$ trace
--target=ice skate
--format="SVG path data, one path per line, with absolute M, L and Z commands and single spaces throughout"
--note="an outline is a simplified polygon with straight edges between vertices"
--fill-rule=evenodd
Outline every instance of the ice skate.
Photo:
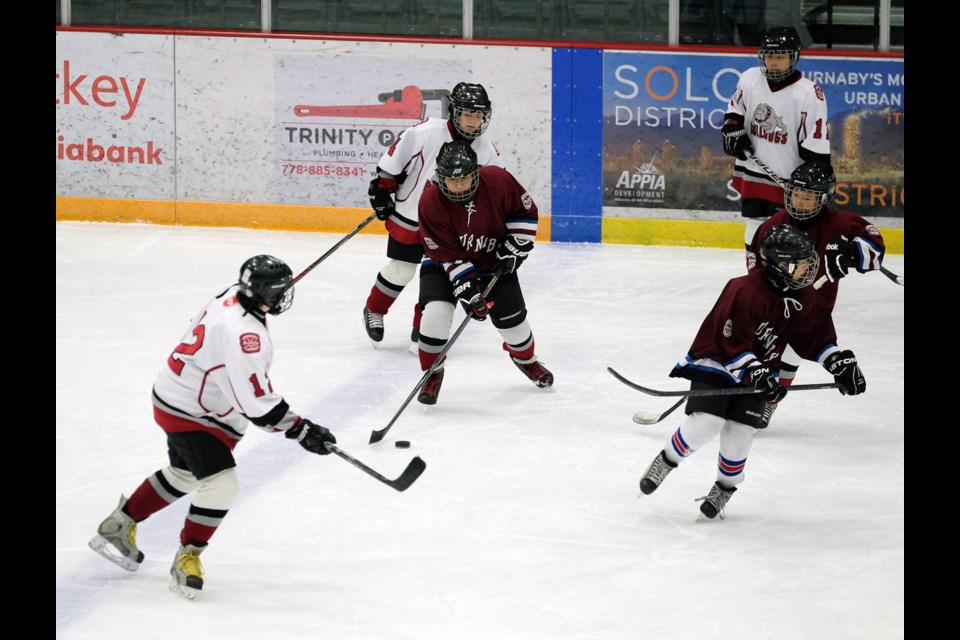
M 707 496 L 696 499 L 696 501 L 703 501 L 700 507 L 701 514 L 708 519 L 713 519 L 719 514 L 722 521 L 724 518 L 724 509 L 726 504 L 734 492 L 737 490 L 736 487 L 724 488 L 717 481 L 711 488 Z
M 127 501 L 126 496 L 121 496 L 118 506 L 98 527 L 98 534 L 89 541 L 90 548 L 109 561 L 128 571 L 137 571 L 144 559 L 144 555 L 138 548 L 136 542 L 137 523 L 122 510 Z
M 170 590 L 187 599 L 194 600 L 203 587 L 203 569 L 199 556 L 205 547 L 199 547 L 190 544 L 180 547 L 176 555 L 170 571 L 171 575 Z
M 383 315 L 371 312 L 365 305 L 363 312 L 363 323 L 367 334 L 374 348 L 379 348 L 384 336 L 384 328 Z
M 430 405 L 436 404 L 437 400 L 444 376 L 444 369 L 441 367 L 433 372 L 428 378 L 424 384 L 418 396 L 418 400 L 421 404 Z
M 670 472 L 679 465 L 671 462 L 666 458 L 665 454 L 662 450 L 648 467 L 643 476 L 639 484 L 641 492 L 645 495 L 650 495 L 655 491 Z
M 551 387 L 554 381 L 554 375 L 542 365 L 538 360 L 535 354 L 530 360 L 520 360 L 511 356 L 513 362 L 538 388 L 547 388 Z

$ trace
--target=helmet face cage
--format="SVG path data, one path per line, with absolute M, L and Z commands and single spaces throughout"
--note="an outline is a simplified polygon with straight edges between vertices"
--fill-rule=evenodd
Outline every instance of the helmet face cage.
M 768 231 L 762 242 L 760 254 L 762 267 L 777 283 L 790 289 L 801 289 L 814 283 L 819 266 L 820 259 L 812 242 L 802 231 L 788 225 L 779 225 Z
M 454 141 L 443 144 L 436 160 L 436 178 L 439 187 L 444 196 L 455 202 L 464 202 L 470 200 L 476 192 L 479 186 L 479 168 L 476 154 L 468 142 L 462 141 Z M 464 178 L 470 176 L 471 184 L 467 190 L 460 192 L 451 191 L 446 182 L 445 178 Z
M 785 207 L 790 215 L 797 220 L 807 220 L 815 217 L 832 198 L 836 188 L 836 177 L 831 166 L 821 162 L 809 161 L 796 168 L 785 188 Z M 808 195 L 812 197 L 807 198 L 803 208 L 799 208 L 794 201 L 795 192 L 799 196 Z
M 289 309 L 292 305 L 294 297 L 293 277 L 291 269 L 282 261 L 269 255 L 260 255 L 247 260 L 241 268 L 239 282 L 241 296 L 251 305 L 259 311 L 262 306 L 268 307 L 267 313 L 278 315 Z
M 457 133 L 464 138 L 470 140 L 476 139 L 486 131 L 492 117 L 492 105 L 483 86 L 479 84 L 471 84 L 461 82 L 455 86 L 452 92 L 448 109 L 450 118 Z M 461 123 L 461 118 L 466 113 L 481 113 L 484 117 L 478 128 L 471 132 L 464 129 Z
M 800 57 L 801 43 L 799 35 L 793 27 L 779 27 L 768 30 L 761 38 L 758 55 L 760 68 L 765 77 L 773 82 L 782 81 L 790 77 L 794 72 Z M 766 66 L 765 55 L 790 55 L 790 63 L 786 71 L 772 71 Z
M 829 201 L 829 195 L 823 192 L 809 189 L 793 184 L 788 184 L 785 190 L 785 207 L 792 218 L 802 221 L 810 219 L 816 216 Z M 794 200 L 794 193 L 801 197 L 805 195 L 813 196 L 806 199 L 813 205 L 812 208 L 798 208 Z

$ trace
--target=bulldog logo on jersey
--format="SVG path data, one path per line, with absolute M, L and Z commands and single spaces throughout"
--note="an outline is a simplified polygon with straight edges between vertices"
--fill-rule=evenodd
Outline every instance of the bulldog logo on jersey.
M 260 336 L 255 333 L 245 333 L 240 336 L 240 344 L 241 350 L 245 353 L 255 353 L 259 352 L 261 347 L 260 342 Z
M 783 118 L 777 115 L 771 104 L 761 103 L 754 110 L 752 116 L 752 121 L 750 133 L 755 136 L 777 144 L 786 144 L 788 137 L 788 133 Z

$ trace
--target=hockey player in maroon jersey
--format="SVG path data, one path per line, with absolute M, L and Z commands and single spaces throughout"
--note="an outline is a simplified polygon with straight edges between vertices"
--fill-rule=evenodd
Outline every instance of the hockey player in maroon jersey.
M 466 140 L 476 152 L 481 165 L 505 166 L 499 151 L 486 133 L 492 117 L 492 104 L 483 85 L 461 82 L 454 87 L 450 96 L 449 119 L 429 118 L 403 132 L 379 161 L 377 173 L 368 190 L 371 205 L 389 233 L 387 248 L 388 263 L 379 272 L 367 298 L 363 313 L 364 326 L 373 347 L 377 349 L 384 337 L 384 318 L 402 291 L 413 278 L 423 255 L 418 228 L 418 203 L 425 186 L 434 174 L 436 157 L 442 144 L 454 140 Z M 415 351 L 421 311 L 418 303 L 414 309 L 411 351 Z
M 838 294 L 839 280 L 847 275 L 851 267 L 861 273 L 879 269 L 885 254 L 885 243 L 877 227 L 862 217 L 849 211 L 826 207 L 835 193 L 837 179 L 831 165 L 817 161 L 807 161 L 794 170 L 785 186 L 785 208 L 778 211 L 760 226 L 756 237 L 760 238 L 769 230 L 778 225 L 785 224 L 794 226 L 804 231 L 812 241 L 821 259 L 816 281 L 825 275 L 827 280 L 818 291 L 825 300 L 830 310 L 834 308 Z M 779 378 L 782 386 L 792 385 L 801 359 L 789 349 L 783 355 Z M 759 242 L 755 240 L 748 252 L 748 265 L 755 269 L 756 255 L 760 249 Z M 770 403 L 764 410 L 763 428 L 767 426 L 778 404 Z
M 829 304 L 812 287 L 820 262 L 813 243 L 804 233 L 791 225 L 778 225 L 766 232 L 760 245 L 759 268 L 729 281 L 702 325 L 686 357 L 675 365 L 669 376 L 691 380 L 691 389 L 723 388 L 749 384 L 763 391 L 758 394 L 689 397 L 685 409 L 686 417 L 644 473 L 639 485 L 643 495 L 653 494 L 672 469 L 719 434 L 720 440 L 716 480 L 699 509 L 704 517 L 712 519 L 723 512 L 725 505 L 742 481 L 747 458 L 766 403 L 782 399 L 788 392 L 777 380 L 781 355 L 789 344 L 802 358 L 817 361 L 832 375 L 844 395 L 856 395 L 865 391 L 865 380 L 852 351 L 839 349 Z
M 243 262 L 238 280 L 206 304 L 196 315 L 158 374 L 152 392 L 154 420 L 166 432 L 169 464 L 144 480 L 129 498 L 121 496 L 118 506 L 101 524 L 88 545 L 100 555 L 128 571 L 137 571 L 145 556 L 136 543 L 137 524 L 192 492 L 193 496 L 180 536 L 180 545 L 171 568 L 170 590 L 191 600 L 203 588 L 203 571 L 199 556 L 228 513 L 239 491 L 233 451 L 251 423 L 268 432 L 283 432 L 313 454 L 328 455 L 327 443 L 336 444 L 336 438 L 325 428 L 297 414 L 273 388 L 268 375 L 273 360 L 273 346 L 267 327 L 267 314 L 280 315 L 292 305 L 294 292 L 292 271 L 283 261 L 268 255 L 258 255 Z
M 457 299 L 474 319 L 485 320 L 488 315 L 504 340 L 502 345 L 518 368 L 540 388 L 551 387 L 555 378 L 535 356 L 535 341 L 527 317 L 527 310 L 516 271 L 533 248 L 538 224 L 538 209 L 531 196 L 510 173 L 499 167 L 479 167 L 476 152 L 463 140 L 443 144 L 436 159 L 436 182 L 429 183 L 419 202 L 420 234 L 427 257 L 422 264 L 420 274 L 420 303 L 423 313 L 420 329 L 419 352 L 421 369 L 428 371 L 448 341 Z M 435 405 L 444 375 L 444 362 L 424 383 L 417 401 Z M 498 267 L 502 274 L 485 300 L 483 290 Z
M 748 249 L 755 237 L 760 224 L 784 205 L 783 188 L 755 163 L 748 155 L 753 155 L 784 180 L 804 161 L 812 159 L 830 163 L 830 148 L 827 105 L 822 89 L 796 69 L 802 47 L 800 37 L 794 27 L 771 27 L 761 37 L 758 54 L 760 65 L 747 70 L 742 74 L 728 106 L 722 131 L 724 153 L 736 157 L 732 185 L 741 197 L 741 216 L 746 219 L 745 245 Z

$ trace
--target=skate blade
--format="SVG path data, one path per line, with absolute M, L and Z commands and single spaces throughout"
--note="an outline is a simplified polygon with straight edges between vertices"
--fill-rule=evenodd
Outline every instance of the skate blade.
M 193 601 L 201 591 L 199 589 L 195 589 L 182 585 L 180 585 L 176 578 L 171 578 L 169 586 L 170 591 L 188 600 Z
M 702 513 L 699 513 L 696 522 L 706 522 L 706 523 L 723 521 L 724 517 L 720 515 L 713 518 L 708 517 Z
M 128 571 L 134 572 L 139 569 L 140 563 L 121 554 L 118 549 L 111 544 L 107 539 L 98 534 L 88 542 L 89 547 L 102 557 L 114 564 Z

